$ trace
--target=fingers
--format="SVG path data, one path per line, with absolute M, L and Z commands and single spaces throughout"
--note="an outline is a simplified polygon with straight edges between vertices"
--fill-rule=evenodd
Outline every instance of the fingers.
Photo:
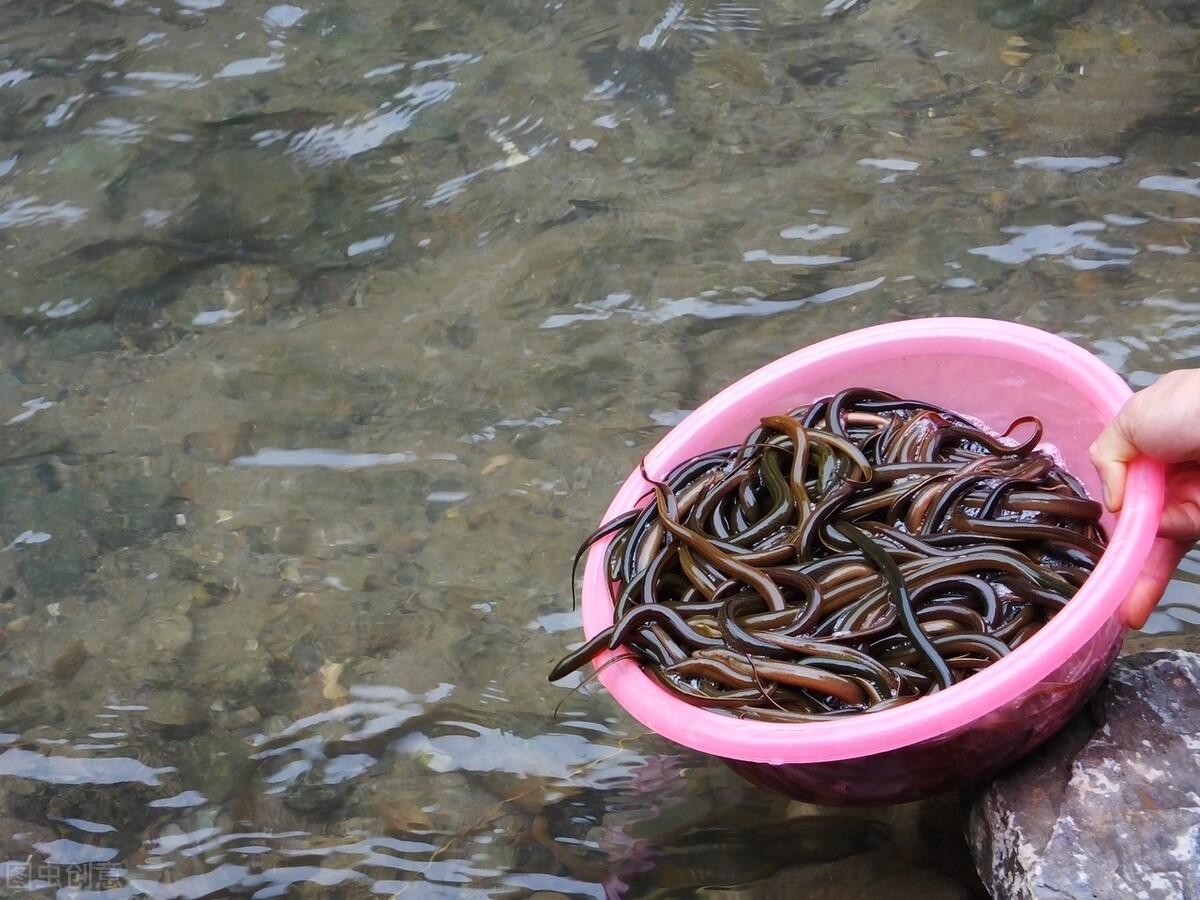
M 1111 512 L 1118 512 L 1122 505 L 1126 479 L 1127 463 L 1138 455 L 1138 450 L 1127 436 L 1121 415 L 1109 424 L 1089 449 L 1089 456 L 1101 478 L 1105 504 Z
M 1164 498 L 1165 502 L 1157 536 L 1180 542 L 1194 542 L 1200 539 L 1200 463 L 1185 464 L 1168 465 Z
M 1191 544 L 1200 538 L 1200 507 L 1193 502 L 1181 502 L 1173 499 L 1168 492 L 1168 504 L 1164 509 L 1158 532 L 1159 536 L 1175 541 Z
M 1154 543 L 1142 571 L 1139 575 L 1123 607 L 1125 620 L 1130 628 L 1139 629 L 1143 626 L 1162 596 L 1168 583 L 1180 562 L 1192 545 L 1187 542 L 1177 542 L 1158 537 Z

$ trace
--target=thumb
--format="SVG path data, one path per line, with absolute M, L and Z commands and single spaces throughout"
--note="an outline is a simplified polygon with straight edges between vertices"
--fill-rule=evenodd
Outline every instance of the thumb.
M 1127 435 L 1124 428 L 1122 419 L 1119 415 L 1105 429 L 1089 449 L 1089 456 L 1101 478 L 1105 504 L 1110 511 L 1115 512 L 1119 511 L 1122 505 L 1125 486 L 1127 463 L 1138 455 L 1138 451 Z
M 1143 626 L 1162 596 L 1169 581 L 1178 565 L 1191 546 L 1189 542 L 1178 542 L 1158 537 L 1153 544 L 1148 558 L 1123 607 L 1126 621 L 1129 627 L 1139 629 Z

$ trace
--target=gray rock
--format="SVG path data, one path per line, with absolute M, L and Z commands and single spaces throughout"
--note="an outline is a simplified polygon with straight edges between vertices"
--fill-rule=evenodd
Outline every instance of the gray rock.
M 1042 750 L 969 797 L 968 837 L 982 878 L 994 896 L 1015 899 L 1132 897 L 1154 900 L 1200 897 L 1200 655 L 1180 650 L 1159 650 L 1120 658 L 1088 708 Z

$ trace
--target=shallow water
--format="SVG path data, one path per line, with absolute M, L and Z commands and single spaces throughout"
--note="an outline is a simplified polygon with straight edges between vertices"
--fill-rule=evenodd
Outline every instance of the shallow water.
M 63 0 L 0 5 L 0 611 L 4 680 L 0 690 L 0 847 L 7 892 L 116 897 L 288 896 L 676 896 L 750 883 L 784 892 L 801 881 L 812 896 L 977 896 L 950 800 L 884 811 L 827 813 L 754 792 L 718 765 L 645 734 L 593 685 L 568 698 L 543 673 L 579 629 L 566 582 L 570 556 L 626 472 L 669 426 L 728 381 L 794 347 L 865 324 L 940 313 L 999 316 L 1046 328 L 1089 346 L 1137 386 L 1200 357 L 1200 161 L 1195 6 L 1181 0 L 834 0 L 830 3 L 528 2 L 228 4 L 221 0 Z M 1185 631 L 1200 623 L 1200 559 L 1189 560 L 1149 631 Z

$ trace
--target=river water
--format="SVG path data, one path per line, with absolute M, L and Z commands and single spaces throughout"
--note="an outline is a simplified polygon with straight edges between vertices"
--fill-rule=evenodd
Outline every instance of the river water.
M 627 471 L 672 424 L 726 383 L 792 348 L 870 323 L 941 314 L 1000 316 L 1054 331 L 1091 348 L 1137 387 L 1200 356 L 1200 101 L 1196 5 L 1183 0 L 694 0 L 448 0 L 271 3 L 210 0 L 31 0 L 0 4 L 0 854 L 4 895 L 184 897 L 556 897 L 979 896 L 951 798 L 891 810 L 823 812 L 749 789 L 719 765 L 646 734 L 593 684 L 572 695 L 544 681 L 549 665 L 580 632 L 569 602 L 569 558 Z M 1180 633 L 1200 622 L 1200 561 L 1189 560 L 1148 630 Z

